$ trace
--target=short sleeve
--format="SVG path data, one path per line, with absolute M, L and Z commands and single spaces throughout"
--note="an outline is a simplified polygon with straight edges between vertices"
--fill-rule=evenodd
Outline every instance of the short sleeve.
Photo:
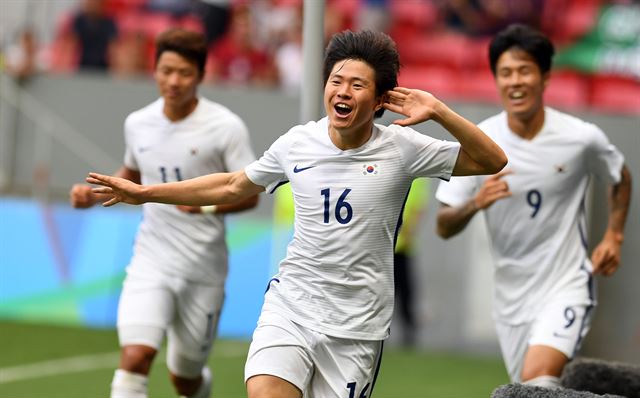
M 277 139 L 271 146 L 260 158 L 249 165 L 244 169 L 247 176 L 254 184 L 265 187 L 265 191 L 271 193 L 281 184 L 287 181 L 282 162 L 286 159 L 286 155 L 289 151 L 290 143 L 287 133 Z
M 395 133 L 404 158 L 407 172 L 414 177 L 429 177 L 440 178 L 446 180 L 450 179 L 458 157 L 461 145 L 457 142 L 441 140 L 422 134 L 410 128 L 406 128 L 399 127 L 403 130 L 397 130 Z
M 461 176 L 459 177 L 454 177 L 449 181 L 441 181 L 435 195 L 436 199 L 442 203 L 453 207 L 457 207 L 462 205 L 471 199 L 475 193 L 479 185 L 479 176 Z
M 129 122 L 127 117 L 124 124 L 125 148 L 124 161 L 123 159 L 124 166 L 131 170 L 139 171 L 139 168 L 132 145 L 130 141 L 130 132 L 128 126 Z
M 238 118 L 234 118 L 229 127 L 228 141 L 223 154 L 224 161 L 227 171 L 233 171 L 240 170 L 255 160 L 255 156 L 251 147 L 248 130 L 245 124 Z
M 619 182 L 621 178 L 621 172 L 624 161 L 624 156 L 614 145 L 610 143 L 609 139 L 599 127 L 589 124 L 592 131 L 592 136 L 589 144 L 587 156 L 587 165 L 589 172 L 593 174 L 600 179 L 607 183 L 614 184 Z

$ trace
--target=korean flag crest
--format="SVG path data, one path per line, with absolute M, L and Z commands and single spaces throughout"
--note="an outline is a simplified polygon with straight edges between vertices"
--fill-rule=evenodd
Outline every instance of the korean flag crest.
M 362 174 L 365 175 L 374 175 L 378 174 L 379 170 L 379 166 L 376 164 L 364 164 L 362 167 Z

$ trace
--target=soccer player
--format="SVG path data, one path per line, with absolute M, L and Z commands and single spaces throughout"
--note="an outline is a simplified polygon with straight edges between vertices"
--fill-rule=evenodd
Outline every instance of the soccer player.
M 144 216 L 136 238 L 133 257 L 128 267 L 118 310 L 118 334 L 121 347 L 121 360 L 112 382 L 111 398 L 141 398 L 147 396 L 147 378 L 154 358 L 166 334 L 168 343 L 167 363 L 172 381 L 179 395 L 191 397 L 210 397 L 211 377 L 206 364 L 216 332 L 224 297 L 224 287 L 228 263 L 223 214 L 253 208 L 257 203 L 257 195 L 246 195 L 244 199 L 217 206 L 171 206 L 159 204 L 144 205 Z M 207 53 L 206 40 L 201 34 L 178 29 L 163 32 L 157 39 L 155 78 L 161 97 L 145 107 L 130 114 L 124 123 L 126 148 L 123 165 L 115 175 L 137 183 L 157 184 L 186 179 L 209 173 L 233 171 L 243 168 L 255 159 L 244 122 L 227 108 L 198 95 L 197 90 L 203 76 Z M 89 185 L 75 185 L 70 192 L 73 207 L 86 208 L 106 199 L 102 195 L 93 193 Z
M 504 360 L 511 379 L 541 386 L 556 387 L 564 366 L 575 354 L 588 331 L 595 304 L 593 273 L 610 276 L 618 268 L 631 189 L 631 178 L 622 155 L 597 126 L 543 105 L 543 93 L 548 83 L 554 47 L 547 37 L 525 25 L 511 25 L 493 38 L 489 50 L 490 63 L 505 111 L 479 124 L 505 151 L 510 161 L 505 170 L 492 176 L 455 178 L 439 186 L 435 197 L 442 203 L 437 215 L 437 233 L 446 239 L 462 231 L 476 213 L 483 210 L 495 258 L 493 315 Z M 584 203 L 590 176 L 595 176 L 611 184 L 608 227 L 601 242 L 588 258 Z
M 498 172 L 506 163 L 506 157 L 500 148 L 472 123 L 461 117 L 432 95 L 422 91 L 396 88 L 399 58 L 394 42 L 385 33 L 368 31 L 356 32 L 347 31 L 334 35 L 326 50 L 323 70 L 325 118 L 294 127 L 276 141 L 258 161 L 235 173 L 219 173 L 175 183 L 152 185 L 139 185 L 127 180 L 91 173 L 86 181 L 105 186 L 96 188 L 94 192 L 114 195 L 105 206 L 120 202 L 138 204 L 150 201 L 198 206 L 232 202 L 263 191 L 271 192 L 286 180 L 291 184 L 295 205 L 295 233 L 278 273 L 269 281 L 261 315 L 251 344 L 245 369 L 245 377 L 249 398 L 280 397 L 358 397 L 371 395 L 382 352 L 382 341 L 387 337 L 393 308 L 393 246 L 405 199 L 413 180 L 418 177 L 436 177 L 447 179 L 451 176 Z M 441 123 L 460 143 L 437 140 L 402 126 L 431 119 Z M 382 114 L 385 108 L 408 117 L 388 127 L 373 123 Z

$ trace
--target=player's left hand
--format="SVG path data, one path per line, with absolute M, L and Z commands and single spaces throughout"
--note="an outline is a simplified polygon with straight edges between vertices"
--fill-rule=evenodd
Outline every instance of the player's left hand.
M 416 89 L 410 89 L 402 87 L 395 87 L 394 89 L 387 92 L 387 99 L 383 106 L 387 110 L 406 116 L 406 118 L 396 120 L 392 123 L 402 126 L 407 126 L 417 124 L 432 119 L 434 115 L 436 106 L 441 102 L 434 96 L 428 92 Z
M 91 192 L 98 194 L 108 194 L 114 196 L 102 204 L 105 208 L 121 202 L 129 204 L 138 205 L 145 202 L 142 198 L 143 190 L 143 186 L 135 183 L 127 179 L 94 173 L 89 173 L 89 175 L 86 179 L 87 182 L 91 184 L 101 185 L 103 187 L 93 188 Z
M 593 266 L 594 274 L 600 274 L 606 276 L 612 275 L 617 269 L 620 263 L 620 259 L 621 243 L 615 239 L 607 236 L 606 235 L 594 250 L 592 254 L 591 259 Z

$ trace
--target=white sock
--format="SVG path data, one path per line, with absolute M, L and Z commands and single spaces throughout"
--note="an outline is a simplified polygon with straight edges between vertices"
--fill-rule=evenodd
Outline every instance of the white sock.
M 555 389 L 561 388 L 560 382 L 559 378 L 554 376 L 548 375 L 542 375 L 528 380 L 523 383 L 527 385 Z
M 187 398 L 210 398 L 211 393 L 212 381 L 212 376 L 209 368 L 205 366 L 202 371 L 202 382 L 197 392 L 189 397 Z M 186 398 L 188 397 L 183 397 Z
M 148 377 L 144 375 L 130 372 L 118 368 L 115 372 L 111 387 L 111 398 L 147 398 L 147 383 Z

